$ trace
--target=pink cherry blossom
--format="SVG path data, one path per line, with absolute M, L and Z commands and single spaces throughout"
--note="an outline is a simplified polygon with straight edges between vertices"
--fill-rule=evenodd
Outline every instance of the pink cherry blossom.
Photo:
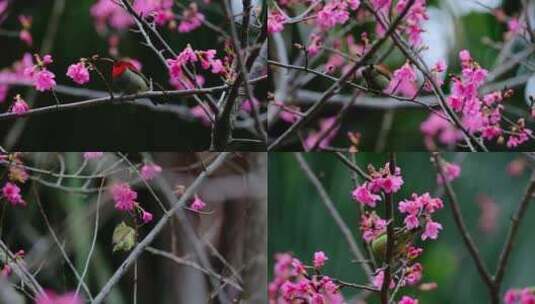
M 521 33 L 523 29 L 523 25 L 522 24 L 519 20 L 518 18 L 512 18 L 507 21 L 508 35 L 508 36 L 512 36 Z
M 332 140 L 336 137 L 339 127 L 336 117 L 331 117 L 320 120 L 320 126 L 319 131 L 314 131 L 308 134 L 304 141 L 303 145 L 306 151 L 310 151 L 316 146 L 321 149 L 327 148 Z
M 191 205 L 190 208 L 195 211 L 199 211 L 205 208 L 206 207 L 206 203 L 198 196 L 196 195 L 194 198 L 194 200 Z
M 127 183 L 120 183 L 112 186 L 110 191 L 113 199 L 115 202 L 115 208 L 121 211 L 132 211 L 136 204 L 135 200 L 137 199 L 137 192 L 131 189 Z
M 401 68 L 394 71 L 393 76 L 384 92 L 390 94 L 399 93 L 407 97 L 414 97 L 417 91 L 417 85 L 416 80 L 417 78 L 416 73 L 410 64 L 407 61 Z
M 212 50 L 200 51 L 197 52 L 198 58 L 201 64 L 201 67 L 206 70 L 211 69 L 212 74 L 219 74 L 223 72 L 224 68 L 223 64 L 221 60 L 215 58 L 216 52 L 216 50 L 210 49 Z
M 399 302 L 397 303 L 400 304 L 418 304 L 418 300 L 410 297 L 408 296 L 403 296 Z
M 19 96 L 21 95 L 17 95 L 15 98 L 15 101 L 11 108 L 11 112 L 16 114 L 19 115 L 20 115 L 29 111 L 29 107 L 27 103 Z
M 45 68 L 34 73 L 34 83 L 36 90 L 43 92 L 45 91 L 52 90 L 56 85 L 56 83 L 54 79 L 55 77 L 54 73 L 51 72 Z
M 346 23 L 349 18 L 348 6 L 347 2 L 340 0 L 332 0 L 323 6 L 323 8 L 318 12 L 316 21 L 318 26 L 325 30 L 329 29 L 333 27 L 337 24 L 342 24 Z
M 283 31 L 284 27 L 284 22 L 286 21 L 286 17 L 280 12 L 277 10 L 271 10 L 268 12 L 268 16 L 267 29 L 269 34 L 272 34 L 277 33 Z
M 153 215 L 149 212 L 143 210 L 142 213 L 142 219 L 143 223 L 146 223 L 144 224 L 151 222 L 153 219 Z
M 190 32 L 200 27 L 205 18 L 203 14 L 198 11 L 197 3 L 191 3 L 189 7 L 183 11 L 181 21 L 178 27 L 178 31 L 182 33 Z
M 446 163 L 442 168 L 443 173 L 446 181 L 450 182 L 454 180 L 460 176 L 461 170 L 460 166 L 456 164 L 450 163 Z M 444 181 L 441 174 L 437 174 L 437 183 L 441 185 L 445 182 Z
M 362 184 L 353 190 L 352 195 L 352 196 L 354 200 L 359 202 L 363 205 L 366 205 L 371 207 L 375 207 L 377 201 L 381 200 L 380 196 L 371 192 L 368 186 L 369 185 L 367 182 Z
M 84 302 L 81 297 L 74 293 L 75 292 L 71 292 L 61 295 L 59 295 L 54 292 L 49 290 L 45 290 L 45 293 L 37 296 L 35 300 L 35 304 L 83 304 Z
M 97 159 L 102 157 L 104 153 L 102 152 L 84 152 L 83 155 L 84 159 L 89 160 Z
M 0 103 L 3 103 L 5 100 L 7 96 L 7 94 L 9 90 L 9 86 L 1 84 L 0 85 Z
M 190 109 L 191 114 L 195 117 L 199 119 L 200 119 L 201 123 L 206 126 L 210 126 L 212 120 L 210 119 L 214 119 L 214 116 L 212 112 L 208 109 L 203 108 L 203 106 L 199 105 L 196 106 Z
M 314 268 L 318 269 L 324 266 L 325 262 L 329 259 L 328 258 L 323 251 L 318 251 L 314 253 L 313 264 Z
M 154 178 L 162 172 L 162 168 L 159 166 L 155 164 L 145 164 L 141 169 L 140 173 L 143 179 L 147 181 L 152 179 Z
M 441 229 L 442 231 L 442 226 L 440 223 L 434 222 L 430 219 L 426 224 L 424 233 L 422 235 L 420 239 L 425 240 L 429 238 L 434 240 L 438 238 L 438 234 Z
M 82 85 L 89 82 L 90 81 L 90 77 L 89 72 L 87 68 L 83 62 L 78 62 L 80 63 L 70 65 L 66 74 L 69 77 L 75 82 L 80 85 Z
M 17 205 L 25 206 L 26 204 L 22 197 L 20 193 L 20 189 L 17 185 L 13 183 L 8 182 L 3 186 L 2 191 L 2 197 L 8 201 L 12 206 L 19 206 Z

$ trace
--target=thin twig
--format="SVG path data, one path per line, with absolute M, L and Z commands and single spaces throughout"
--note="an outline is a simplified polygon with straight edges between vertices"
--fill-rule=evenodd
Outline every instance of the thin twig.
M 210 175 L 224 163 L 229 154 L 228 152 L 221 152 L 218 156 L 193 182 L 184 193 L 178 201 L 174 203 L 168 213 L 164 214 L 162 217 L 150 232 L 146 236 L 143 240 L 136 245 L 129 255 L 96 296 L 92 304 L 99 304 L 103 302 L 113 287 L 127 271 L 133 262 L 135 262 L 145 249 L 146 247 L 150 245 L 177 211 L 178 209 L 182 208 L 185 204 L 196 192 L 199 187 L 206 179 Z
M 344 221 L 337 210 L 325 189 L 317 177 L 312 171 L 305 159 L 303 157 L 301 153 L 295 153 L 295 157 L 303 172 L 316 189 L 320 196 L 322 202 L 325 206 L 339 228 L 349 246 L 352 253 L 356 260 L 365 260 L 364 256 L 357 244 L 351 232 L 351 230 Z M 373 272 L 367 263 L 362 263 L 360 264 L 371 283 L 372 274 Z

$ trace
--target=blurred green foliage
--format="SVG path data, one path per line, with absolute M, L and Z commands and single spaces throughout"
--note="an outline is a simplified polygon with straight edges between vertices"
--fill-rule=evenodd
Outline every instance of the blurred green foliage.
M 269 154 L 269 236 L 268 249 L 270 258 L 277 252 L 291 252 L 310 265 L 314 251 L 323 250 L 329 257 L 325 270 L 328 275 L 344 280 L 359 283 L 365 282 L 365 276 L 358 263 L 353 263 L 347 244 L 320 199 L 315 189 L 299 168 L 293 154 L 280 152 Z M 517 177 L 511 177 L 506 172 L 507 163 L 522 155 L 511 153 L 451 153 L 444 156 L 451 161 L 462 161 L 462 174 L 452 185 L 458 196 L 463 217 L 490 271 L 494 271 L 512 215 L 518 206 L 529 177 L 527 172 Z M 487 290 L 480 277 L 454 223 L 447 199 L 443 196 L 445 208 L 436 213 L 436 218 L 444 227 L 437 241 L 419 242 L 426 249 L 420 260 L 425 268 L 422 282 L 437 282 L 439 287 L 435 290 L 424 292 L 414 288 L 405 288 L 399 293 L 417 295 L 421 304 L 452 303 L 488 303 Z M 352 230 L 356 239 L 360 243 L 358 227 L 358 207 L 351 197 L 353 186 L 350 171 L 331 153 L 308 153 L 304 156 L 319 177 L 346 223 Z M 521 225 L 518 237 L 505 278 L 503 288 L 532 286 L 535 282 L 535 260 L 533 254 L 535 247 L 532 234 L 532 224 L 535 217 L 535 206 L 530 206 Z M 400 192 L 396 193 L 395 200 L 399 202 L 414 193 L 430 192 L 433 196 L 437 192 L 436 175 L 428 153 L 397 153 L 397 163 L 401 168 L 405 183 Z M 480 208 L 475 199 L 482 194 L 492 198 L 500 209 L 495 231 L 485 234 L 479 227 Z M 388 154 L 358 153 L 356 162 L 364 169 L 369 162 L 377 167 L 382 166 L 388 158 Z M 343 290 L 347 298 L 355 294 L 355 290 Z M 401 215 L 396 211 L 396 223 L 401 223 Z M 377 210 L 379 214 L 383 214 L 383 205 L 379 204 Z M 271 259 L 269 272 L 271 277 L 273 262 Z

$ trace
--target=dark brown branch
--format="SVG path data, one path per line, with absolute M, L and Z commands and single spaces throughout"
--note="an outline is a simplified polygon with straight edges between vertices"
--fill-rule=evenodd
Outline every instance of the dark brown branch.
M 445 192 L 448 197 L 453 216 L 457 227 L 467 248 L 475 263 L 478 271 L 483 281 L 491 291 L 494 287 L 494 283 L 492 278 L 484 263 L 479 251 L 472 238 L 466 226 L 462 217 L 457 197 L 448 180 L 447 180 L 443 170 L 443 160 L 439 153 L 433 153 L 433 162 L 438 173 L 444 182 Z
M 383 281 L 380 293 L 381 303 L 384 304 L 388 304 L 389 298 L 389 289 L 391 278 L 393 251 L 394 253 L 394 220 L 395 222 L 394 213 L 394 193 L 386 194 L 385 205 L 385 219 L 387 222 L 387 240 L 386 247 L 385 266 L 383 270 Z M 389 168 L 391 174 L 395 174 L 396 168 L 396 164 L 395 153 L 390 153 Z
M 500 286 L 502 282 L 510 255 L 514 246 L 514 244 L 521 221 L 527 210 L 529 204 L 532 199 L 535 192 L 535 171 L 531 175 L 530 181 L 526 189 L 525 193 L 515 214 L 513 215 L 512 220 L 507 236 L 506 241 L 500 256 L 496 272 L 494 279 L 496 287 L 496 293 L 499 293 Z

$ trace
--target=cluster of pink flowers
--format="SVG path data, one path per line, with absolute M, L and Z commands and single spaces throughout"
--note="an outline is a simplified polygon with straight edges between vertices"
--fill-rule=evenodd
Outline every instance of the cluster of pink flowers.
M 443 207 L 443 203 L 441 199 L 437 198 L 432 198 L 427 192 L 422 195 L 412 194 L 412 198 L 400 202 L 398 208 L 401 213 L 406 214 L 404 221 L 406 229 L 411 230 L 424 226 L 424 231 L 421 236 L 421 240 L 432 239 L 437 239 L 439 231 L 443 228 L 441 224 L 432 220 L 432 214 Z
M 360 0 L 332 0 L 324 5 L 321 10 L 317 14 L 316 24 L 319 28 L 323 30 L 327 30 L 332 28 L 338 24 L 342 24 L 346 23 L 349 19 L 350 14 L 349 10 L 355 11 L 359 8 L 360 4 Z
M 404 182 L 402 177 L 400 168 L 396 166 L 395 172 L 390 172 L 389 163 L 386 163 L 384 167 L 378 170 L 370 166 L 370 173 L 371 180 L 363 183 L 354 189 L 352 193 L 353 199 L 365 206 L 375 207 L 377 202 L 381 200 L 381 196 L 379 194 L 382 192 L 389 194 L 399 191 Z
M 280 10 L 271 10 L 268 12 L 268 16 L 267 29 L 269 34 L 277 33 L 283 31 L 284 27 L 284 23 L 287 19 L 288 18 L 279 11 Z
M 482 68 L 472 59 L 471 54 L 466 50 L 462 50 L 459 55 L 461 62 L 462 72 L 461 76 L 453 78 L 451 93 L 447 100 L 448 106 L 459 115 L 463 126 L 470 134 L 480 137 L 485 140 L 496 140 L 503 143 L 505 133 L 509 135 L 508 139 L 506 144 L 508 148 L 513 148 L 527 141 L 532 135 L 532 130 L 525 128 L 525 123 L 523 119 L 520 119 L 507 131 L 501 127 L 503 106 L 502 101 L 507 97 L 511 95 L 510 91 L 503 92 L 499 91 L 494 92 L 481 96 L 478 91 L 480 87 L 484 84 L 488 71 Z M 453 145 L 462 138 L 462 133 L 454 127 L 451 128 L 446 125 L 451 123 L 444 118 L 434 113 L 422 124 L 420 129 L 426 137 L 426 142 L 429 142 L 428 146 L 432 146 L 432 138 L 437 137 L 442 144 Z
M 11 112 L 16 114 L 20 115 L 27 112 L 29 109 L 29 107 L 25 100 L 23 100 L 21 96 L 18 94 L 17 94 L 14 99 L 15 101 L 12 106 L 11 108 Z
M 88 160 L 92 160 L 101 158 L 104 154 L 103 152 L 84 152 L 83 155 L 84 159 Z
M 335 304 L 341 304 L 344 302 L 342 294 L 340 292 L 340 288 L 333 279 L 319 272 L 329 258 L 323 252 L 319 251 L 314 254 L 313 265 L 314 273 L 308 273 L 304 264 L 298 259 L 288 254 L 280 254 L 276 255 L 276 263 L 274 267 L 274 278 L 270 283 L 268 289 L 268 295 L 270 303 L 275 303 L 286 304 L 302 301 L 306 303 L 320 304 L 324 303 Z
M 506 293 L 504 297 L 504 300 L 505 304 L 535 304 L 535 290 L 532 288 L 524 288 L 522 289 L 509 289 Z
M 192 2 L 188 8 L 183 11 L 182 15 L 182 19 L 178 26 L 178 31 L 182 33 L 190 32 L 200 27 L 205 18 L 203 14 L 198 11 L 197 3 Z
M 400 68 L 394 71 L 393 76 L 384 92 L 390 94 L 400 93 L 401 94 L 408 97 L 414 97 L 418 90 L 417 85 L 417 76 L 415 71 L 408 61 Z
M 460 176 L 461 170 L 460 166 L 456 164 L 447 162 L 442 166 L 442 169 L 446 182 L 450 182 L 454 180 Z M 442 175 L 438 174 L 437 175 L 437 183 L 440 185 L 444 184 L 444 179 L 443 181 Z
M 443 225 L 433 220 L 432 215 L 444 206 L 441 199 L 431 197 L 428 192 L 421 195 L 413 194 L 410 199 L 398 202 L 398 209 L 404 216 L 404 227 L 399 229 L 399 233 L 407 235 L 416 235 L 420 233 L 421 240 L 436 239 Z M 398 192 L 404 183 L 400 168 L 396 167 L 393 173 L 390 169 L 390 164 L 386 163 L 383 167 L 377 170 L 372 165 L 368 166 L 370 179 L 355 188 L 352 193 L 353 199 L 366 207 L 376 208 L 377 202 L 382 200 L 384 195 Z M 420 281 L 423 275 L 423 265 L 414 261 L 422 254 L 423 248 L 414 247 L 412 237 L 404 241 L 408 242 L 402 251 L 395 254 L 400 254 L 407 263 L 402 265 L 404 269 L 404 277 L 393 276 L 389 285 L 391 289 L 399 286 L 414 285 Z M 365 210 L 361 216 L 359 228 L 364 241 L 375 246 L 373 242 L 385 234 L 388 223 L 374 211 Z M 378 288 L 382 288 L 384 277 L 384 268 L 377 268 L 373 280 L 373 285 Z M 461 169 L 456 165 L 448 164 L 449 170 L 447 176 L 448 181 L 458 177 Z M 415 299 L 406 296 L 398 303 L 418 303 Z
M 197 195 L 195 195 L 194 199 L 190 206 L 191 209 L 198 212 L 199 211 L 200 211 L 206 207 L 206 203 Z
M 121 211 L 133 211 L 135 206 L 136 206 L 137 192 L 131 189 L 127 183 L 120 183 L 112 186 L 110 191 L 113 199 L 115 202 L 115 208 Z
M 20 191 L 21 191 L 19 187 L 15 184 L 10 182 L 8 182 L 3 186 L 2 191 L 2 197 L 8 201 L 11 205 L 15 206 L 19 205 L 24 206 L 26 205 L 25 201 L 22 198 Z
M 24 184 L 27 180 L 29 176 L 27 172 L 23 166 L 23 163 L 18 152 L 13 154 L 0 154 L 0 161 L 4 162 L 9 164 L 8 175 L 8 180 L 3 186 L 1 190 L 0 197 L 5 200 L 9 203 L 14 207 L 18 206 L 25 207 L 26 203 L 22 197 L 21 188 L 16 184 L 19 183 Z
M 363 238 L 368 244 L 379 236 L 386 232 L 386 221 L 377 215 L 375 211 L 371 212 L 366 211 L 365 213 L 361 215 L 360 226 L 360 230 Z
M 90 75 L 85 60 L 81 60 L 81 61 L 75 64 L 70 65 L 68 68 L 66 75 L 72 79 L 75 82 L 80 85 L 82 85 L 89 82 L 90 80 Z
M 133 18 L 116 2 L 112 0 L 98 0 L 90 9 L 91 14 L 94 19 L 96 27 L 99 32 L 104 32 L 108 26 L 116 30 L 125 30 L 134 24 Z M 135 0 L 132 5 L 135 12 L 144 17 L 150 16 L 154 17 L 156 24 L 160 25 L 164 25 L 169 21 L 174 19 L 174 15 L 172 11 L 173 4 L 173 0 Z
M 330 142 L 335 138 L 339 128 L 338 123 L 336 117 L 331 117 L 320 120 L 319 125 L 319 131 L 313 131 L 308 134 L 303 143 L 304 149 L 308 151 L 312 150 L 315 146 L 322 149 L 329 147 Z
M 225 72 L 225 68 L 221 59 L 216 59 L 216 50 L 194 51 L 189 44 L 175 59 L 168 59 L 167 62 L 171 83 L 180 84 L 184 87 L 188 88 L 192 87 L 190 82 L 184 74 L 184 66 L 190 63 L 200 62 L 201 67 L 206 70 L 210 70 L 214 74 L 222 74 Z
M 35 304 L 83 304 L 84 302 L 80 296 L 73 292 L 66 293 L 61 295 L 54 292 L 50 290 L 46 290 L 43 294 L 38 295 L 35 300 Z
M 32 18 L 28 16 L 22 15 L 21 14 L 18 18 L 20 23 L 21 23 L 22 29 L 19 33 L 19 38 L 29 46 L 33 45 L 33 39 L 31 34 L 30 31 L 32 23 Z
M 132 212 L 136 211 L 140 217 L 143 223 L 148 223 L 152 221 L 153 217 L 151 213 L 144 210 L 136 200 L 138 196 L 137 192 L 131 189 L 127 183 L 119 183 L 113 185 L 110 190 L 112 198 L 115 202 L 115 208 L 120 211 L 128 212 Z
M 31 83 L 32 79 L 31 77 L 27 76 L 24 72 L 26 69 L 33 66 L 33 61 L 31 53 L 25 53 L 20 61 L 13 63 L 12 67 L 0 70 L 0 103 L 4 102 L 8 94 L 9 89 L 9 85 L 16 84 L 22 84 Z
M 141 169 L 140 173 L 142 177 L 145 181 L 148 181 L 153 179 L 157 176 L 162 172 L 162 168 L 159 166 L 155 164 L 145 164 Z
M 24 71 L 25 75 L 29 78 L 31 78 L 36 89 L 41 92 L 52 90 L 56 85 L 55 76 L 52 72 L 48 70 L 46 66 L 53 62 L 52 55 L 46 55 L 41 58 L 36 54 L 36 64 L 30 67 L 27 67 Z
M 426 8 L 426 0 L 415 0 L 404 19 L 405 33 L 408 37 L 409 42 L 414 46 L 418 46 L 422 43 L 421 34 L 423 30 L 421 27 L 422 22 L 428 19 Z M 395 9 L 399 13 L 403 12 L 406 8 L 409 1 L 407 0 L 400 0 L 396 5 Z

